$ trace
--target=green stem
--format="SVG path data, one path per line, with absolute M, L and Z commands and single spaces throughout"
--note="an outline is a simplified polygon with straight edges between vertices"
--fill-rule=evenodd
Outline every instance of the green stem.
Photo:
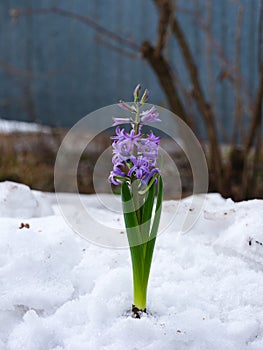
M 133 287 L 134 295 L 133 302 L 134 306 L 143 311 L 146 310 L 147 291 L 147 286 L 145 289 L 142 283 L 137 283 L 139 282 L 135 279 L 133 279 Z M 136 277 L 133 273 L 133 278 Z
M 138 101 L 136 104 L 136 113 L 134 127 L 135 134 L 138 134 L 140 121 L 140 105 Z
M 132 197 L 134 204 L 136 214 L 139 228 L 140 230 L 141 222 L 141 204 L 142 206 L 140 195 L 139 197 L 138 185 L 138 181 L 136 178 L 132 180 Z
M 141 218 L 141 211 L 140 206 L 141 208 L 141 202 L 138 189 L 138 182 L 136 178 L 135 178 L 133 179 L 132 180 L 132 193 L 134 201 L 134 203 L 136 211 L 137 218 L 139 226 L 140 226 Z M 134 125 L 135 136 L 136 135 L 139 133 L 140 115 L 140 106 L 139 102 L 136 102 L 136 115 Z M 133 154 L 136 158 L 137 156 L 137 149 L 136 144 L 133 151 Z

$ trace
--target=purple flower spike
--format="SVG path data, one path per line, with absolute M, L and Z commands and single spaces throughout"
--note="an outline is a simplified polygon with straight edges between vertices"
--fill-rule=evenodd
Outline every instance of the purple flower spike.
M 143 134 L 142 129 L 143 124 L 162 121 L 158 118 L 159 114 L 155 106 L 146 111 L 140 112 L 140 108 L 147 100 L 149 96 L 149 92 L 146 88 L 140 100 L 140 94 L 141 86 L 137 85 L 134 91 L 134 102 L 133 106 L 120 100 L 119 106 L 126 111 L 136 114 L 134 118 L 114 118 L 114 126 L 116 126 L 116 135 L 110 137 L 113 141 L 112 145 L 113 153 L 112 161 L 113 165 L 113 169 L 110 174 L 108 181 L 115 185 L 119 185 L 124 181 L 131 183 L 136 179 L 140 180 L 140 186 L 141 188 L 148 184 L 152 177 L 156 178 L 160 172 L 157 166 L 158 152 L 160 137 L 156 137 L 152 131 L 147 134 Z M 128 123 L 131 125 L 131 131 L 127 132 L 124 128 L 121 129 L 118 125 Z
M 156 122 L 160 122 L 162 121 L 158 118 L 159 114 L 155 107 L 154 106 L 149 110 L 145 111 L 141 113 L 141 123 L 145 124 L 147 123 Z

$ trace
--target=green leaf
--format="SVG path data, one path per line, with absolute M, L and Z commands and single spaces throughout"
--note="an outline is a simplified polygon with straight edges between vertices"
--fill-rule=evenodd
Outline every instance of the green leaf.
M 153 208 L 155 193 L 155 185 L 153 182 L 146 195 L 145 201 L 142 207 L 142 218 L 140 228 L 141 233 L 142 237 L 142 241 L 144 244 L 143 251 L 143 255 L 145 255 L 147 243 L 149 238 L 151 226 L 151 221 Z
M 155 215 L 154 219 L 150 236 L 150 240 L 152 238 L 156 238 L 156 237 L 158 230 L 161 214 L 162 209 L 163 191 L 163 183 L 161 175 L 158 180 L 158 192 L 156 206 L 155 211 Z
M 162 200 L 163 186 L 162 179 L 159 175 L 158 182 L 158 192 L 153 222 L 151 228 L 151 223 L 156 184 L 154 183 L 150 186 L 146 197 L 142 206 L 140 209 L 141 214 L 138 218 L 135 208 L 135 201 L 137 205 L 137 192 L 133 197 L 130 188 L 126 182 L 123 183 L 121 188 L 122 202 L 124 217 L 131 255 L 133 272 L 134 296 L 134 304 L 140 309 L 146 309 L 146 302 L 147 288 L 151 265 L 155 242 L 160 220 L 162 205 Z
M 128 240 L 130 249 L 132 262 L 133 272 L 133 276 L 134 284 L 137 288 L 138 285 L 141 286 L 143 275 L 143 266 L 142 251 L 142 247 L 140 243 L 141 239 L 141 236 L 137 219 L 136 212 L 134 206 L 133 199 L 128 185 L 125 181 L 122 185 L 122 192 L 121 190 L 123 211 Z
M 159 174 L 157 172 L 151 179 L 148 184 L 144 190 L 140 190 L 138 193 L 141 195 L 147 194 L 145 193 L 148 191 L 155 181 L 158 176 L 159 178 Z
M 138 245 L 142 243 L 139 224 L 132 195 L 128 185 L 126 182 L 122 182 L 122 192 L 121 190 L 122 197 L 122 202 L 123 212 L 128 239 L 130 247 Z
M 146 287 L 147 288 L 148 281 L 151 267 L 152 258 L 157 234 L 161 215 L 162 207 L 163 188 L 163 184 L 161 176 L 160 176 L 158 180 L 158 192 L 156 205 L 154 218 L 151 230 L 147 244 L 146 249 L 144 262 L 144 266 L 143 283 Z

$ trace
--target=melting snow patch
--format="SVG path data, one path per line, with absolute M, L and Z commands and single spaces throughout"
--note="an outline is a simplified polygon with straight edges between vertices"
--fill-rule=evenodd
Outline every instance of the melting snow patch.
M 45 216 L 52 214 L 52 210 L 49 204 L 45 201 L 44 194 L 31 191 L 29 187 L 25 185 L 7 181 L 5 182 L 0 182 L 0 217 L 10 217 L 25 218 Z
M 41 131 L 43 132 L 47 132 L 51 129 L 50 128 L 34 123 L 22 122 L 13 120 L 9 120 L 1 119 L 0 117 L 0 133 L 4 133 L 21 132 L 37 132 Z
M 157 239 L 149 286 L 148 301 L 149 315 L 139 320 L 131 318 L 128 311 L 132 302 L 131 264 L 128 249 L 107 249 L 94 245 L 78 237 L 66 223 L 56 205 L 55 195 L 32 191 L 26 186 L 8 182 L 0 183 L 0 350 L 133 350 L 137 349 L 156 350 L 164 349 L 169 350 L 263 350 L 263 344 L 263 217 L 263 201 L 257 200 L 239 203 L 234 203 L 216 194 L 207 195 L 205 207 L 195 223 L 185 235 L 180 232 L 180 223 L 187 213 L 193 214 L 197 210 L 190 198 L 181 202 L 171 201 L 164 203 L 162 227 L 172 217 L 171 223 Z M 94 196 L 83 196 L 83 202 L 95 214 L 98 209 L 100 219 L 105 218 L 105 222 L 112 225 L 124 225 L 122 220 L 117 221 L 117 214 L 112 211 L 112 223 L 109 209 L 97 203 Z M 87 221 L 87 229 L 94 229 Z M 103 200 L 110 202 L 109 194 Z M 67 206 L 71 203 L 68 195 Z

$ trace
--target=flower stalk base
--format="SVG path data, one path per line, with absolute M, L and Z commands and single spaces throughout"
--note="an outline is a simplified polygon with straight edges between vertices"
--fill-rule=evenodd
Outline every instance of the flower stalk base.
M 141 309 L 137 308 L 133 303 L 132 308 L 132 317 L 135 318 L 140 319 L 142 317 L 143 313 L 146 313 L 146 307 L 145 309 Z

